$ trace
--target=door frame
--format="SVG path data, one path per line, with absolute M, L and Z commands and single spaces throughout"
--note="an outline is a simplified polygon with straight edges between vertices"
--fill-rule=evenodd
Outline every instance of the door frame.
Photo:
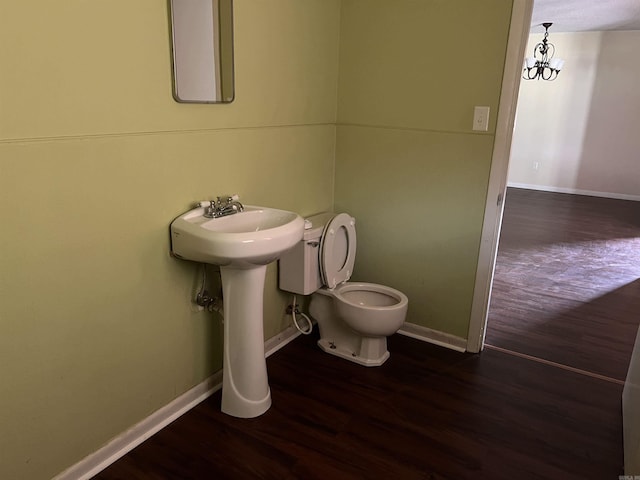
M 512 10 L 497 118 L 490 174 L 485 206 L 485 210 L 475 282 L 467 341 L 467 351 L 477 353 L 483 349 L 486 330 L 491 292 L 504 206 L 512 137 L 514 127 L 518 96 L 526 47 L 528 41 L 534 0 L 514 0 Z

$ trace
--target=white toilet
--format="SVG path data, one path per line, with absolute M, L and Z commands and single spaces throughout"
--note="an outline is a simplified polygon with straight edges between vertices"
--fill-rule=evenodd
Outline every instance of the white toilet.
M 319 346 L 326 352 L 365 366 L 380 366 L 389 358 L 386 337 L 396 332 L 404 324 L 409 300 L 403 293 L 392 288 L 378 284 L 349 282 L 355 261 L 356 245 L 355 219 L 345 213 L 322 213 L 306 219 L 303 240 L 279 259 L 279 285 L 281 289 L 292 293 L 312 296 L 308 312 L 318 323 L 320 334 Z

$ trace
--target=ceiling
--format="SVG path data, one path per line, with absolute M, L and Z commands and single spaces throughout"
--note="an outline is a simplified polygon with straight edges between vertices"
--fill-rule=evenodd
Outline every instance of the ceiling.
M 537 33 L 545 31 L 541 24 L 544 22 L 554 22 L 549 32 L 570 32 L 616 30 L 640 30 L 640 0 L 534 0 L 534 5 L 531 32 Z

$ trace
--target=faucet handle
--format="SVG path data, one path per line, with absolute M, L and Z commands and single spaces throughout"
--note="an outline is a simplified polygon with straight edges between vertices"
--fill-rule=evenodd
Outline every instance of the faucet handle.
M 218 197 L 218 200 L 219 202 L 224 201 L 228 204 L 233 203 L 231 202 L 237 201 L 239 200 L 239 196 L 236 194 L 232 194 L 234 195 L 225 195 L 222 197 Z
M 232 195 L 228 195 L 218 196 L 217 195 L 216 200 L 206 200 L 198 202 L 194 205 L 197 207 L 207 208 L 210 207 L 221 207 L 226 204 L 230 204 L 230 203 L 239 201 L 239 197 L 236 193 Z

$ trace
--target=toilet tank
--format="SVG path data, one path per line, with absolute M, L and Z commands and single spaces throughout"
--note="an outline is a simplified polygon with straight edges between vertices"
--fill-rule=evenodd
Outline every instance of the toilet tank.
M 320 272 L 319 255 L 320 243 L 324 227 L 333 217 L 334 213 L 322 213 L 305 219 L 305 229 L 302 240 L 294 247 L 279 258 L 279 289 L 301 295 L 308 295 L 313 293 L 323 286 Z

